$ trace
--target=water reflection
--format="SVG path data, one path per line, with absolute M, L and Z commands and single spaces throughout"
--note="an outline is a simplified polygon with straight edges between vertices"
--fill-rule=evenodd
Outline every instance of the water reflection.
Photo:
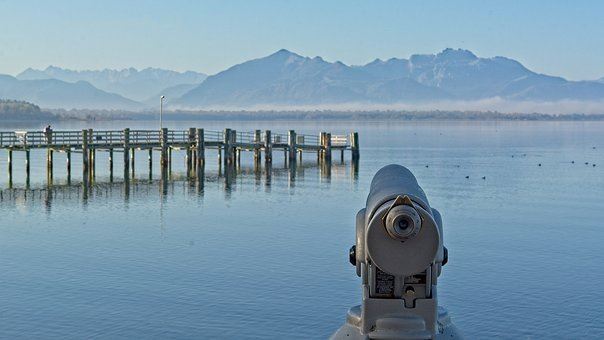
M 215 171 L 207 170 L 203 164 L 195 169 L 195 174 L 163 171 L 159 179 L 154 179 L 151 175 L 147 178 L 139 179 L 128 176 L 130 169 L 124 169 L 125 175 L 121 181 L 117 181 L 111 176 L 105 181 L 98 181 L 92 176 L 84 176 L 80 182 L 74 182 L 69 178 L 65 183 L 54 184 L 51 175 L 47 180 L 46 185 L 32 188 L 28 182 L 23 188 L 16 188 L 11 185 L 4 189 L 0 190 L 0 204 L 11 204 L 20 205 L 26 202 L 33 202 L 40 201 L 48 213 L 52 210 L 53 200 L 78 200 L 85 206 L 92 200 L 105 196 L 121 196 L 124 202 L 128 203 L 133 195 L 152 195 L 154 191 L 159 193 L 161 199 L 164 203 L 174 191 L 174 185 L 185 185 L 188 193 L 193 196 L 203 197 L 206 185 L 210 183 L 219 185 L 223 190 L 225 199 L 229 200 L 240 183 L 242 188 L 251 185 L 257 189 L 264 187 L 265 192 L 271 192 L 271 188 L 275 185 L 283 185 L 289 188 L 295 188 L 297 183 L 303 183 L 308 175 L 310 180 L 318 179 L 319 183 L 325 183 L 330 184 L 332 176 L 342 179 L 349 179 L 356 184 L 358 180 L 358 174 L 359 164 L 357 160 L 335 164 L 307 162 L 293 162 L 282 167 L 274 167 L 270 164 L 261 165 L 257 163 L 250 166 L 242 166 L 237 163 L 230 165 L 219 166 Z

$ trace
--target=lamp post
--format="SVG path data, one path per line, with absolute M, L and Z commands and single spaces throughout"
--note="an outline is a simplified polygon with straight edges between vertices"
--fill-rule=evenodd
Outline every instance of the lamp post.
M 165 97 L 163 94 L 160 98 L 160 130 L 163 129 L 163 102 L 165 98 Z

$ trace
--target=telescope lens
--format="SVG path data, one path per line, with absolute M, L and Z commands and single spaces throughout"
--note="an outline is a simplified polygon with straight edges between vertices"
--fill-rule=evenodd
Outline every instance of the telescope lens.
M 405 231 L 406 231 L 409 226 L 409 221 L 405 218 L 404 218 L 400 220 L 398 224 L 399 229 L 404 232 Z
M 418 233 L 421 226 L 421 220 L 416 210 L 410 206 L 402 205 L 394 207 L 390 210 L 386 218 L 386 224 L 385 226 L 388 233 L 392 238 L 403 240 L 408 239 L 414 236 Z

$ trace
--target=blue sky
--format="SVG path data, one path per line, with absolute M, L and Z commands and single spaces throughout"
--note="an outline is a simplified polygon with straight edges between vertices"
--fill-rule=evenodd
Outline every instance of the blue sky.
M 161 67 L 178 70 L 194 70 L 213 74 L 242 61 L 267 55 L 283 47 L 306 56 L 319 55 L 330 61 L 339 60 L 348 64 L 363 64 L 376 58 L 405 57 L 417 53 L 435 53 L 447 47 L 470 49 L 480 56 L 489 57 L 501 55 L 516 59 L 535 71 L 575 79 L 591 79 L 604 77 L 604 1 L 304 1 L 60 1 L 18 1 L 0 0 L 0 73 L 15 74 L 28 67 L 41 68 L 52 65 L 77 69 Z

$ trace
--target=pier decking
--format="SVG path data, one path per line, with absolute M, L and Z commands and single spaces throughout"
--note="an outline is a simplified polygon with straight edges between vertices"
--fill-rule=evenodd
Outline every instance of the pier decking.
M 114 153 L 122 153 L 123 159 L 124 179 L 134 175 L 134 164 L 135 150 L 147 150 L 149 168 L 150 172 L 153 164 L 153 151 L 159 151 L 162 177 L 170 171 L 172 162 L 172 150 L 186 150 L 185 160 L 187 176 L 202 177 L 206 160 L 206 150 L 211 149 L 217 150 L 219 162 L 227 167 L 239 164 L 242 151 L 252 152 L 255 165 L 261 164 L 263 153 L 265 165 L 270 166 L 273 160 L 273 153 L 282 151 L 287 165 L 302 159 L 303 152 L 316 153 L 318 163 L 331 165 L 332 153 L 340 151 L 340 156 L 343 161 L 345 151 L 350 151 L 352 161 L 357 161 L 359 157 L 359 144 L 358 133 L 354 132 L 346 135 L 333 135 L 324 131 L 317 135 L 297 134 L 295 130 L 290 130 L 285 134 L 259 130 L 244 132 L 226 128 L 222 131 L 209 131 L 202 128 L 190 128 L 186 130 L 170 130 L 166 128 L 159 130 L 131 130 L 127 128 L 122 130 L 99 130 L 87 129 L 79 131 L 26 131 L 0 132 L 0 149 L 8 150 L 8 164 L 9 184 L 13 181 L 13 151 L 25 152 L 25 175 L 28 182 L 30 174 L 30 149 L 46 149 L 47 176 L 52 179 L 53 171 L 54 152 L 65 153 L 68 180 L 71 176 L 72 154 L 80 154 L 82 161 L 82 178 L 86 181 L 94 178 L 96 170 L 95 163 L 98 151 L 108 152 L 109 175 L 112 179 L 114 168 Z

